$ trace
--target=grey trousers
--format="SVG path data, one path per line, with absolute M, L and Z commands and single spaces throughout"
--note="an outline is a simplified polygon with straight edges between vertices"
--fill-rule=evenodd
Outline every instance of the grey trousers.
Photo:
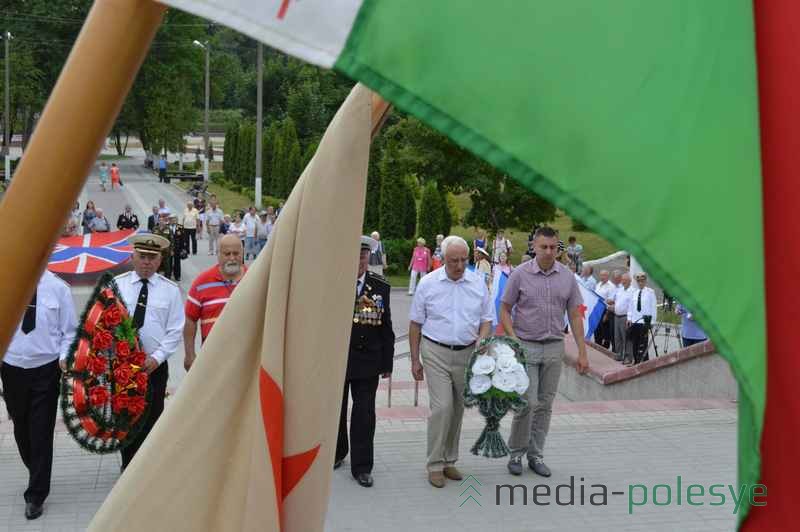
M 553 401 L 557 392 L 565 350 L 563 342 L 544 343 L 521 341 L 525 353 L 530 384 L 526 396 L 529 405 L 521 411 L 514 414 L 508 445 L 514 458 L 527 453 L 528 460 L 532 461 L 537 457 L 542 457 L 551 418 Z
M 629 339 L 626 343 L 627 323 L 627 315 L 620 316 L 614 315 L 613 329 L 615 341 L 617 359 L 628 359 L 633 357 L 632 343 Z
M 422 338 L 420 351 L 423 362 L 425 379 L 428 388 L 430 415 L 427 424 L 427 471 L 441 471 L 446 467 L 451 466 L 458 460 L 459 442 L 464 409 L 463 394 L 467 361 L 472 352 L 469 348 L 458 351 L 453 351 Z

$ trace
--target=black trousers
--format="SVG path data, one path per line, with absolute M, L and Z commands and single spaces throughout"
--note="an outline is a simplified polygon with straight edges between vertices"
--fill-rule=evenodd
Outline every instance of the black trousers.
M 149 412 L 141 430 L 130 444 L 121 450 L 122 462 L 123 469 L 127 467 L 162 413 L 164 409 L 164 403 L 168 378 L 168 364 L 165 360 L 150 376 L 149 381 L 149 387 L 152 391 L 149 408 Z
M 594 338 L 596 343 L 607 349 L 613 345 L 613 313 L 606 310 L 602 319 L 595 332 Z
M 184 229 L 186 233 L 187 243 L 187 253 L 189 250 L 189 243 L 191 247 L 191 254 L 196 255 L 197 253 L 197 248 L 196 229 Z
M 351 455 L 351 471 L 354 476 L 363 473 L 371 473 L 374 460 L 374 448 L 373 443 L 376 423 L 375 402 L 379 376 L 360 379 L 349 379 L 345 381 L 339 427 L 335 461 L 343 460 L 347 455 L 349 450 Z M 348 447 L 347 415 L 348 399 L 348 390 L 352 392 L 353 404 L 350 423 L 349 449 Z
M 646 352 L 648 343 L 648 337 L 649 327 L 643 323 L 633 323 L 629 330 L 629 340 L 632 344 L 634 360 L 635 364 L 650 359 Z
M 6 406 L 14 427 L 14 435 L 20 456 L 29 473 L 29 482 L 24 494 L 25 501 L 41 505 L 49 495 L 52 469 L 54 429 L 57 412 L 61 372 L 57 360 L 36 368 L 26 369 L 4 364 L 0 368 Z
M 170 261 L 172 262 L 170 270 L 171 276 L 175 281 L 180 281 L 181 277 L 181 259 L 180 252 L 176 252 L 170 257 Z
M 168 182 L 166 178 L 166 170 L 164 169 L 159 169 L 158 176 L 159 174 L 159 182 L 163 182 L 164 183 Z

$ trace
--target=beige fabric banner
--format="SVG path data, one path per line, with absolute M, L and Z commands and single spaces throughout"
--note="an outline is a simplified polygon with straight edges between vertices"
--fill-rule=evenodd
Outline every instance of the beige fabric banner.
M 350 330 L 369 157 L 371 92 L 358 84 L 335 116 L 314 156 L 290 195 L 267 247 L 247 273 L 222 314 L 187 377 L 155 427 L 94 518 L 88 530 L 99 532 L 120 531 L 322 531 L 329 493 Z

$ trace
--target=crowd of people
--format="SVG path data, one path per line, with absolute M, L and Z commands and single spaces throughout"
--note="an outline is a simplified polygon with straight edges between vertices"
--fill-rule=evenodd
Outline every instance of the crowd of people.
M 552 473 L 544 460 L 544 450 L 564 356 L 565 314 L 578 349 L 577 370 L 583 374 L 589 365 L 584 338 L 580 283 L 604 297 L 609 309 L 594 338 L 624 359 L 636 361 L 637 348 L 656 314 L 656 299 L 645 274 L 635 274 L 635 289 L 627 272 L 601 272 L 595 285 L 590 265 L 583 265 L 579 276 L 568 264 L 576 264 L 553 229 L 541 226 L 534 231 L 526 258 L 515 268 L 510 265 L 511 243 L 496 240 L 496 254 L 476 245 L 471 266 L 468 242 L 457 236 L 437 237 L 433 254 L 420 238 L 411 260 L 413 298 L 409 313 L 409 339 L 412 379 L 427 383 L 430 411 L 427 426 L 426 469 L 430 485 L 443 488 L 448 480 L 461 481 L 465 475 L 456 467 L 463 414 L 466 362 L 477 343 L 491 335 L 496 317 L 506 335 L 523 345 L 530 385 L 525 393 L 529 405 L 514 414 L 508 445 L 512 453 L 506 467 L 511 475 L 521 475 L 523 456 L 534 473 L 548 478 Z M 144 368 L 149 375 L 150 405 L 147 423 L 122 452 L 122 470 L 126 468 L 164 409 L 169 360 L 183 339 L 185 370 L 190 371 L 198 355 L 195 346 L 198 329 L 203 343 L 247 270 L 244 258 L 257 256 L 276 219 L 270 210 L 257 213 L 253 207 L 227 221 L 214 196 L 202 213 L 193 202 L 187 203 L 178 232 L 178 216 L 170 213 L 161 200 L 147 223 L 154 230 L 131 235 L 133 270 L 115 278 L 121 296 L 136 326 L 146 357 Z M 46 270 L 11 342 L 0 372 L 18 449 L 29 472 L 25 514 L 31 520 L 41 515 L 49 492 L 59 383 L 78 324 L 68 285 Z M 340 468 L 349 454 L 351 475 L 363 487 L 373 486 L 375 402 L 379 379 L 392 375 L 395 338 L 392 326 L 390 285 L 378 272 L 387 264 L 379 233 L 361 239 L 354 307 L 334 469 Z M 182 251 L 196 253 L 187 235 L 190 230 L 209 239 L 209 254 L 217 255 L 217 262 L 193 280 L 185 301 L 178 286 L 170 281 L 173 238 L 187 243 Z M 508 275 L 496 315 L 495 300 L 486 281 L 486 268 Z M 139 225 L 128 207 L 119 217 L 126 224 Z M 94 207 L 90 228 L 103 213 Z M 693 320 L 691 313 L 679 305 L 684 320 Z M 347 425 L 349 398 L 354 402 Z
M 204 199 L 198 198 L 188 202 L 180 214 L 172 212 L 166 205 L 166 201 L 160 198 L 145 222 L 147 230 L 170 239 L 170 247 L 164 258 L 161 273 L 180 281 L 180 260 L 198 253 L 198 240 L 208 237 L 208 255 L 218 254 L 217 241 L 220 235 L 233 234 L 241 240 L 244 251 L 244 260 L 254 260 L 266 245 L 280 211 L 270 206 L 259 212 L 251 205 L 247 210 L 224 214 L 215 194 L 210 194 L 207 205 Z M 88 200 L 82 211 L 77 201 L 63 227 L 61 236 L 66 237 L 120 230 L 139 230 L 141 226 L 138 216 L 129 205 L 125 205 L 124 210 L 117 218 L 116 225 L 112 225 L 102 208 L 96 206 L 93 200 Z

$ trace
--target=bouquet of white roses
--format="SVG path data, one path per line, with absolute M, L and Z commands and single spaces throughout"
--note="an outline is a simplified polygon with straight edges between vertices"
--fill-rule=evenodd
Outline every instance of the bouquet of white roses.
M 525 396 L 529 383 L 522 347 L 517 342 L 510 338 L 502 336 L 494 336 L 483 340 L 473 353 L 468 363 L 466 373 L 466 385 L 464 391 L 465 406 L 470 407 L 477 405 L 481 414 L 486 418 L 486 425 L 480 436 L 471 449 L 472 454 L 496 458 L 508 455 L 509 450 L 499 431 L 499 423 L 509 410 L 519 411 L 528 405 Z

